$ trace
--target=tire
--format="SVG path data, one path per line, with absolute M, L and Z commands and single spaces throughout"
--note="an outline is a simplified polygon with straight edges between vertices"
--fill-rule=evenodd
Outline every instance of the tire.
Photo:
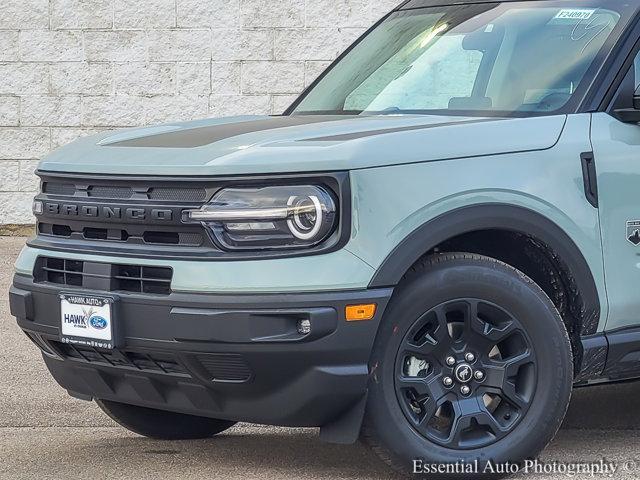
M 404 474 L 427 473 L 426 478 L 496 478 L 509 474 L 498 470 L 508 464 L 511 468 L 537 456 L 555 436 L 565 415 L 572 391 L 573 367 L 569 336 L 559 313 L 547 295 L 525 274 L 495 259 L 467 253 L 436 254 L 411 269 L 400 284 L 384 316 L 372 353 L 369 392 L 361 439 L 394 469 Z
M 181 440 L 204 439 L 212 437 L 234 426 L 236 422 L 232 422 L 153 409 L 103 400 L 95 400 L 99 407 L 113 420 L 125 428 L 139 435 L 158 440 Z

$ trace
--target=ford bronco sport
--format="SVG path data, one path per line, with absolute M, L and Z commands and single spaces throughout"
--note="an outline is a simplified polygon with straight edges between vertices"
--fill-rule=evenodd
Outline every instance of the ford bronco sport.
M 410 0 L 391 12 L 344 54 L 282 115 L 212 119 L 106 133 L 77 141 L 47 156 L 40 165 L 41 190 L 33 204 L 38 230 L 19 256 L 10 297 L 11 310 L 24 332 L 39 347 L 54 379 L 74 397 L 95 401 L 113 419 L 134 432 L 163 440 L 212 437 L 240 421 L 277 425 L 319 427 L 322 440 L 349 444 L 361 438 L 395 468 L 410 473 L 417 459 L 423 466 L 459 462 L 520 462 L 541 452 L 562 423 L 573 387 L 640 377 L 640 202 L 640 28 L 638 3 L 622 0 L 495 1 Z

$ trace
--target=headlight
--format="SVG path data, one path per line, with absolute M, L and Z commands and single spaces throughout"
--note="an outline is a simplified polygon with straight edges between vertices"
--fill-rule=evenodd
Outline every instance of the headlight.
M 306 185 L 293 185 L 289 186 L 273 186 L 258 188 L 231 188 L 223 189 L 214 196 L 210 203 L 197 210 L 192 210 L 185 212 L 187 222 L 200 222 L 212 232 L 214 237 L 224 249 L 235 250 L 278 249 L 303 248 L 317 245 L 328 238 L 336 229 L 338 217 L 336 203 L 332 194 L 325 187 Z

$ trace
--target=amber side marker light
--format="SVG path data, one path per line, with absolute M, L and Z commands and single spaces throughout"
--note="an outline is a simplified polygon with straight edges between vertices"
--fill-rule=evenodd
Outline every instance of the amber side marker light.
M 364 321 L 371 320 L 375 316 L 377 304 L 365 304 L 363 305 L 353 305 L 345 307 L 345 316 L 347 321 Z

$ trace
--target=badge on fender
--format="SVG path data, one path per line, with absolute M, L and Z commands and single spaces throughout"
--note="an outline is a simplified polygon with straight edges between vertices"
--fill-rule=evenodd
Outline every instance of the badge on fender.
M 640 245 L 640 221 L 627 221 L 626 228 L 626 234 L 627 240 L 631 243 L 636 246 Z

